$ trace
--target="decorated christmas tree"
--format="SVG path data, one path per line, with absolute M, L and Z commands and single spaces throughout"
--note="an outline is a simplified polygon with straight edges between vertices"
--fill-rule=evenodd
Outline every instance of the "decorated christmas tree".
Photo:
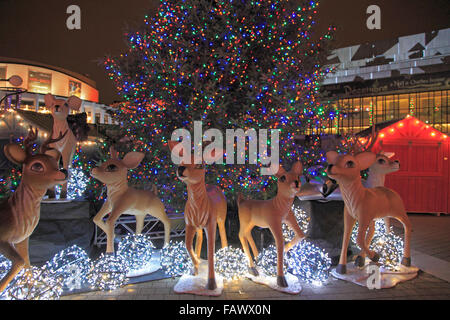
M 184 128 L 192 132 L 194 121 L 202 121 L 204 129 L 217 128 L 223 132 L 227 129 L 280 129 L 280 162 L 288 168 L 295 160 L 324 161 L 323 153 L 314 153 L 314 160 L 305 151 L 305 147 L 295 143 L 294 137 L 298 134 L 309 134 L 320 133 L 327 120 L 335 116 L 336 111 L 319 102 L 319 84 L 329 70 L 323 67 L 327 52 L 327 44 L 331 38 L 332 27 L 323 37 L 313 34 L 318 5 L 317 1 L 264 0 L 257 1 L 233 0 L 174 0 L 162 1 L 155 16 L 146 16 L 140 28 L 127 33 L 126 38 L 129 49 L 119 57 L 109 57 L 104 60 L 104 65 L 124 102 L 118 110 L 116 116 L 122 129 L 123 140 L 115 147 L 120 151 L 144 151 L 147 155 L 141 166 L 132 173 L 132 179 L 146 181 L 156 185 L 163 200 L 170 211 L 183 211 L 185 186 L 177 179 L 167 143 L 175 129 Z M 230 201 L 239 191 L 257 198 L 270 198 L 276 188 L 273 178 L 259 175 L 261 163 L 254 165 L 209 165 L 206 177 L 208 183 L 220 184 Z

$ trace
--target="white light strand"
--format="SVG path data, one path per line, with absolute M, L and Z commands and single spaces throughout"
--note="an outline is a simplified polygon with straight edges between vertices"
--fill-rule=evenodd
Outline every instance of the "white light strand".
M 277 276 L 277 250 L 275 245 L 271 244 L 266 248 L 263 249 L 258 255 L 255 260 L 256 266 L 258 266 L 266 275 L 271 276 Z M 285 273 L 287 269 L 287 256 L 284 252 L 284 264 L 283 269 Z
M 122 257 L 111 254 L 103 254 L 93 263 L 92 271 L 88 274 L 88 281 L 91 286 L 91 288 L 105 291 L 114 290 L 119 288 L 123 286 L 127 283 L 128 279 L 126 275 L 128 271 L 126 267 L 126 262 Z
M 215 254 L 215 271 L 225 279 L 229 281 L 232 280 L 236 280 L 242 278 L 246 275 L 248 268 L 248 259 L 243 250 L 239 248 L 234 248 L 230 246 L 219 249 Z
M 120 242 L 119 242 L 117 254 L 123 258 L 126 264 L 127 269 L 131 272 L 135 271 L 140 270 L 150 263 L 153 251 L 155 247 L 148 236 L 140 234 L 138 235 L 130 234 L 122 238 Z
M 161 265 L 166 274 L 170 275 L 171 277 L 175 277 L 180 276 L 184 274 L 188 274 L 193 270 L 193 265 L 190 257 L 186 249 L 185 244 L 183 241 L 176 242 L 171 240 L 168 245 L 164 247 L 161 251 Z
M 67 183 L 67 199 L 73 199 L 82 198 L 89 183 L 89 179 L 86 175 L 82 168 L 70 168 L 69 179 Z M 61 186 L 57 184 L 56 189 L 56 194 L 60 194 L 61 190 Z
M 288 257 L 287 261 L 288 267 L 288 271 L 297 276 L 303 281 L 317 285 L 320 285 L 328 279 L 331 266 L 331 260 L 325 251 L 306 240 L 302 240 L 293 247 L 288 253 Z
M 399 269 L 400 260 L 403 255 L 403 251 L 404 245 L 403 239 L 394 233 L 392 226 L 390 228 L 390 233 L 387 234 L 385 224 L 383 219 L 376 219 L 375 222 L 375 232 L 374 236 L 370 245 L 370 249 L 380 254 L 380 260 L 377 262 L 384 268 L 391 271 L 395 271 Z M 358 223 L 357 221 L 351 235 L 351 241 L 360 249 L 357 243 L 358 227 Z
M 63 250 L 55 255 L 51 260 L 47 262 L 46 267 L 54 276 L 63 276 L 65 286 L 70 290 L 81 289 L 83 283 L 87 283 L 87 277 L 92 268 L 92 262 L 85 250 L 76 245 L 70 247 Z
M 310 217 L 309 216 L 304 210 L 293 205 L 292 207 L 292 211 L 293 211 L 298 224 L 301 230 L 306 234 L 308 230 L 310 221 Z M 294 238 L 295 234 L 287 224 L 283 223 L 282 226 L 283 232 L 283 236 L 286 242 L 289 242 Z

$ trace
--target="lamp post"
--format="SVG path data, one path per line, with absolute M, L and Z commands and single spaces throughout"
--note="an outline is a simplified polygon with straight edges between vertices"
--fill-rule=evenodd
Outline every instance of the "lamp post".
M 0 100 L 0 106 L 5 99 L 11 96 L 16 95 L 16 108 L 19 100 L 19 95 L 27 91 L 28 90 L 21 88 L 17 88 L 22 85 L 23 81 L 21 77 L 17 75 L 14 75 L 7 79 L 0 79 L 0 81 L 5 81 L 10 83 L 14 88 L 8 87 L 0 87 L 0 90 L 5 91 L 7 92 L 5 96 Z M 5 112 L 7 108 L 6 103 L 5 102 Z

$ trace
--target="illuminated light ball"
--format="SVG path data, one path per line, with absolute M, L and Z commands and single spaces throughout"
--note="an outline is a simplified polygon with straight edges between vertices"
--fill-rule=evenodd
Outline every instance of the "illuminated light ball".
M 131 272 L 143 269 L 147 265 L 148 265 L 151 259 L 153 250 L 155 247 L 148 236 L 140 234 L 138 235 L 133 234 L 129 234 L 120 240 L 118 247 L 117 255 L 121 256 L 125 261 L 129 272 Z
M 161 251 L 161 266 L 165 273 L 171 276 L 171 277 L 175 277 L 190 273 L 193 268 L 193 264 L 183 241 L 176 242 L 171 240 L 168 245 L 164 247 Z
M 258 255 L 255 260 L 256 265 L 265 275 L 275 277 L 273 276 L 277 276 L 277 250 L 275 245 L 271 244 L 266 248 L 263 249 Z M 284 264 L 283 269 L 285 273 L 287 269 L 287 256 L 284 252 Z
M 3 255 L 0 254 L 0 279 L 3 278 L 10 269 L 12 264 L 10 260 L 6 259 Z
M 67 199 L 73 199 L 82 198 L 89 183 L 89 179 L 82 168 L 72 168 L 68 170 L 70 170 L 69 179 L 67 183 Z M 58 185 L 56 187 L 56 193 L 60 195 L 61 187 L 62 186 Z
M 22 269 L 10 284 L 3 295 L 4 298 L 8 300 L 59 300 L 63 290 L 63 280 L 62 276 L 56 276 L 47 270 L 45 265 L 41 268 L 33 266 L 31 267 Z
M 288 257 L 287 261 L 288 267 L 288 271 L 297 276 L 303 281 L 317 285 L 320 285 L 328 279 L 331 266 L 331 260 L 326 252 L 322 249 L 308 241 L 304 240 L 296 244 L 288 253 Z
M 383 219 L 376 219 L 375 222 L 375 231 L 374 236 L 370 245 L 370 249 L 376 251 L 380 256 L 380 260 L 377 262 L 384 268 L 391 271 L 395 271 L 399 269 L 400 262 L 403 255 L 404 242 L 402 238 L 395 234 L 392 226 L 389 231 L 391 232 L 387 233 L 385 224 Z M 357 221 L 351 235 L 351 241 L 360 249 L 357 243 L 358 225 Z
M 128 271 L 127 269 L 125 260 L 121 257 L 113 254 L 104 253 L 95 261 L 94 261 L 92 270 L 88 277 L 88 281 L 92 289 L 98 289 L 104 291 L 108 291 L 117 289 L 123 286 L 127 283 L 128 279 L 126 275 Z
M 227 280 L 235 280 L 239 279 L 243 277 L 247 274 L 248 266 L 248 259 L 243 250 L 239 248 L 234 248 L 229 246 L 219 249 L 215 254 L 214 260 L 215 262 L 215 271 Z
M 305 234 L 307 233 L 310 221 L 310 216 L 302 209 L 295 206 L 292 206 L 292 211 L 293 211 L 298 224 L 300 228 Z M 290 242 L 294 237 L 295 235 L 294 233 L 288 225 L 283 223 L 282 226 L 283 234 L 283 238 L 284 238 L 286 242 Z
M 92 262 L 85 250 L 76 245 L 74 245 L 61 251 L 54 256 L 51 260 L 47 262 L 46 267 L 53 276 L 61 276 L 64 280 L 64 284 L 69 290 L 82 289 L 82 284 L 87 282 L 87 277 L 92 268 Z

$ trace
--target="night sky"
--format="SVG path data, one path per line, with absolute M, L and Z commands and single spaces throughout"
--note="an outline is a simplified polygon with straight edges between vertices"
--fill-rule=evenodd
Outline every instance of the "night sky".
M 129 28 L 141 23 L 145 14 L 155 14 L 159 0 L 69 0 L 0 0 L 0 56 L 25 59 L 57 66 L 86 75 L 97 82 L 101 102 L 108 104 L 119 98 L 110 80 L 106 76 L 104 69 L 97 63 L 105 56 L 118 54 L 126 50 L 123 34 Z M 336 48 L 351 45 L 446 28 L 450 27 L 450 1 L 446 0 L 320 0 L 319 15 L 317 22 L 317 31 L 325 30 L 331 23 L 338 28 L 334 45 Z M 81 30 L 70 31 L 66 27 L 66 8 L 73 3 L 81 7 Z M 381 30 L 368 30 L 366 26 L 366 8 L 373 3 L 381 7 Z

